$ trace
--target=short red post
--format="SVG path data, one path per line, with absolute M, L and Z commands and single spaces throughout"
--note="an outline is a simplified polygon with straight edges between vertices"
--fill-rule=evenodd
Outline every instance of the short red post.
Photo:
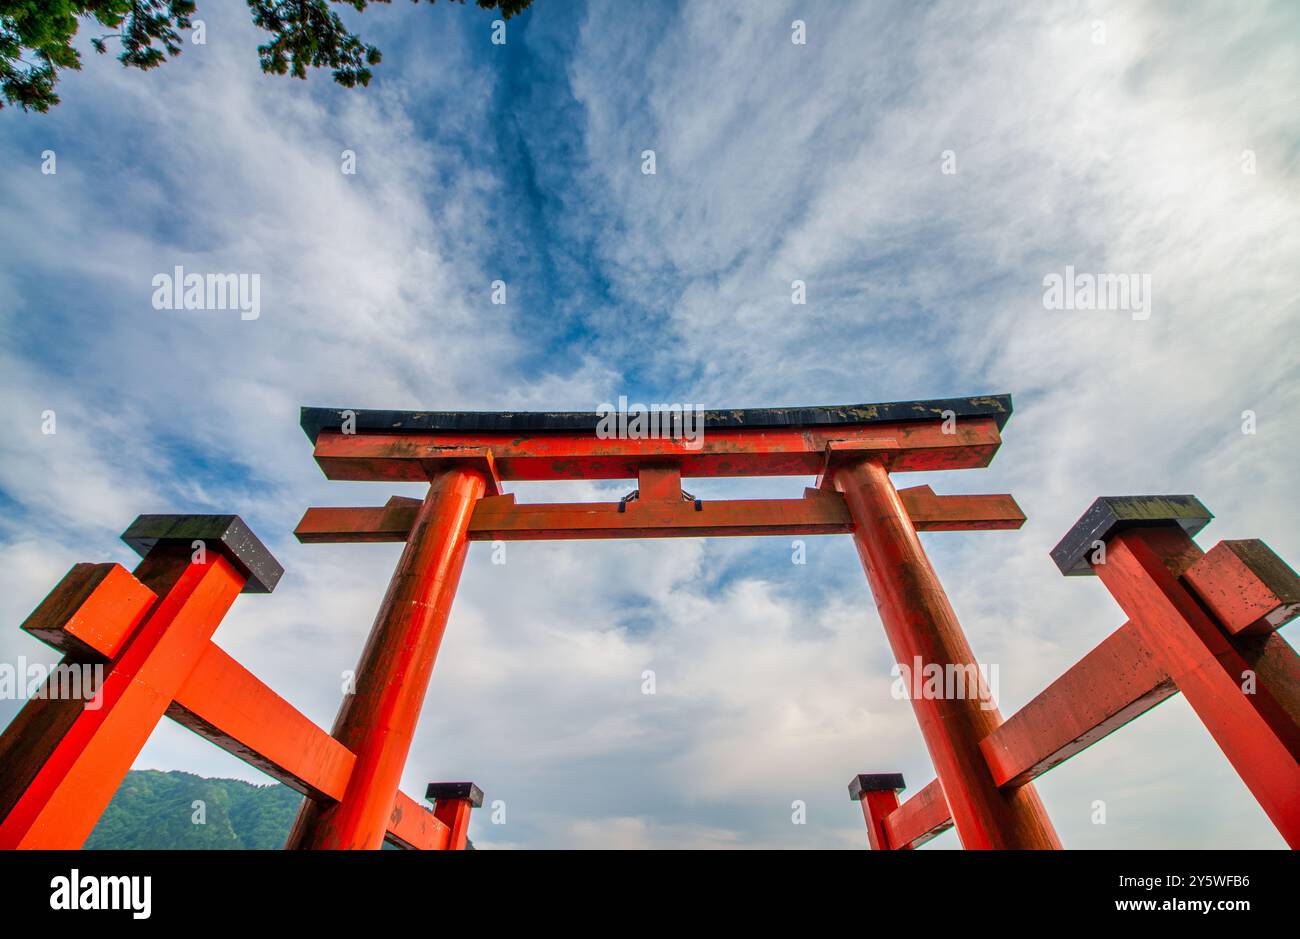
M 468 839 L 468 830 L 472 809 L 482 807 L 483 793 L 480 788 L 471 782 L 453 782 L 449 783 L 430 783 L 426 791 L 426 799 L 434 802 L 434 814 L 437 819 L 447 825 L 450 831 L 447 850 L 465 850 Z
M 328 805 L 305 799 L 286 844 L 291 849 L 379 849 L 382 842 L 467 552 L 467 529 L 475 504 L 486 491 L 490 469 L 471 459 L 458 460 L 433 478 L 357 666 L 355 692 L 344 699 L 331 734 L 357 756 L 342 801 Z
M 858 774 L 848 786 L 850 800 L 860 802 L 867 828 L 869 843 L 872 850 L 891 850 L 885 821 L 899 806 L 898 793 L 906 787 L 902 774 Z
M 963 846 L 968 849 L 1057 849 L 1061 846 L 1042 804 L 1031 784 L 1003 792 L 995 784 L 979 743 L 1003 721 L 989 696 L 972 651 L 880 457 L 868 457 L 831 468 L 834 487 L 844 494 L 855 526 L 853 536 L 896 660 L 910 671 L 917 664 L 959 668 L 975 679 L 978 693 L 948 698 L 912 695 L 912 704 Z

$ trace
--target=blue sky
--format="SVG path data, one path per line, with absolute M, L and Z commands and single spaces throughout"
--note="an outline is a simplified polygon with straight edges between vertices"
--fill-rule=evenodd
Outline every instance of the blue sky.
M 1296 11 L 1293 4 L 875 3 L 537 3 L 492 46 L 490 15 L 469 7 L 396 4 L 347 18 L 386 54 L 368 90 L 262 76 L 243 5 L 206 2 L 207 42 L 146 75 L 93 55 L 59 85 L 65 102 L 47 116 L 0 111 L 0 390 L 11 430 L 0 437 L 1 657 L 49 655 L 16 627 L 73 562 L 132 559 L 116 536 L 141 512 L 239 512 L 288 568 L 275 595 L 240 599 L 216 640 L 315 720 L 328 727 L 397 555 L 396 545 L 297 546 L 290 532 L 308 504 L 379 504 L 400 487 L 324 481 L 297 426 L 298 406 L 586 410 L 619 397 L 727 407 L 848 403 L 1010 392 L 1017 407 L 990 469 L 899 480 L 948 492 L 1013 492 L 1031 519 L 1022 531 L 923 536 L 979 657 L 1000 667 L 1003 713 L 1012 713 L 1124 619 L 1097 581 L 1060 578 L 1046 553 L 1098 494 L 1195 492 L 1218 517 L 1199 541 L 1259 537 L 1293 562 L 1300 554 L 1289 421 L 1300 404 L 1294 347 L 1299 265 Z M 488 846 L 865 846 L 862 822 L 843 789 L 853 773 L 903 771 L 914 790 L 933 778 L 909 705 L 889 697 L 889 652 L 851 544 L 810 538 L 804 566 L 783 539 L 510 545 L 504 567 L 473 547 L 404 782 L 414 794 L 430 779 L 471 778 L 508 807 L 506 825 L 475 821 L 475 843 Z M 1067 847 L 1282 847 L 1282 842 L 1186 705 L 1176 698 L 1043 779 L 1039 788 Z M 261 274 L 262 315 L 152 309 L 150 279 L 175 267 Z M 1043 277 L 1065 269 L 1152 275 L 1152 315 L 1044 309 Z M 157 732 L 137 765 L 259 779 L 258 773 L 170 724 Z M 702 497 L 797 495 L 806 479 L 688 483 Z M 614 498 L 630 483 L 513 487 L 524 498 Z M 658 694 L 640 694 L 642 670 L 656 670 Z M 807 282 L 807 305 L 790 304 L 793 279 Z M 807 825 L 790 824 L 794 799 L 808 803 Z M 44 410 L 57 412 L 57 435 L 39 432 Z M 357 174 L 340 173 L 342 150 L 357 153 Z M 807 23 L 807 45 L 790 43 L 793 20 Z M 489 302 L 495 279 L 507 281 L 508 303 Z M 58 173 L 40 173 L 42 151 L 56 151 Z M 656 150 L 656 175 L 640 172 L 644 149 Z M 1256 412 L 1257 434 L 1241 433 L 1244 410 Z M 1095 800 L 1107 803 L 1107 824 L 1092 824 Z

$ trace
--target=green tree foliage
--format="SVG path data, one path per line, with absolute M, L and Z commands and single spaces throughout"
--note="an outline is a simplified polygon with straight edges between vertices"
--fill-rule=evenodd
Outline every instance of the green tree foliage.
M 61 101 L 55 91 L 59 69 L 81 69 L 81 54 L 72 44 L 82 20 L 113 32 L 91 37 L 91 47 L 104 54 L 113 42 L 121 48 L 117 58 L 126 67 L 151 69 L 182 52 L 181 31 L 192 28 L 196 7 L 194 0 L 0 0 L 0 88 L 5 102 L 42 113 Z M 333 8 L 340 3 L 362 13 L 371 3 L 386 3 L 390 0 L 247 0 L 255 24 L 271 34 L 271 40 L 257 48 L 261 67 L 267 73 L 306 78 L 308 68 L 330 67 L 334 80 L 345 87 L 367 86 L 372 76 L 371 67 L 381 62 L 381 51 L 348 30 Z M 533 0 L 474 0 L 479 8 L 498 11 L 505 20 L 527 8 Z

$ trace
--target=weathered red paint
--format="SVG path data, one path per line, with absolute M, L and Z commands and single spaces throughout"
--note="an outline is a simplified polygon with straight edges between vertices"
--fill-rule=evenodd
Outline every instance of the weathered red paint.
M 186 629 L 187 617 L 144 621 L 159 599 L 146 581 L 170 598 L 189 590 L 192 604 L 202 601 L 189 579 L 181 576 L 192 564 L 189 548 L 174 545 L 155 549 L 133 574 L 114 564 L 76 564 L 22 627 L 67 654 L 64 661 L 106 663 L 107 676 L 132 674 L 141 687 L 125 686 L 126 697 L 144 697 L 153 710 L 147 717 L 129 701 L 114 700 L 125 716 L 88 727 L 83 701 L 58 698 L 32 699 L 1 736 L 0 815 L 15 833 L 26 813 L 42 823 L 38 830 L 16 835 L 15 847 L 71 847 L 84 839 L 157 719 L 160 691 L 189 668 L 164 713 L 298 792 L 328 804 L 342 799 L 355 761 L 354 754 L 272 691 L 213 642 L 178 644 L 174 641 Z M 430 850 L 447 849 L 452 831 L 430 811 L 398 791 L 391 808 L 385 839 L 403 847 Z M 92 800 L 79 775 L 95 774 Z M 120 680 L 105 681 L 105 704 Z M 134 639 L 134 658 L 123 654 Z M 238 575 L 228 585 L 237 593 Z M 48 811 L 60 806 L 60 814 L 50 817 Z M 140 659 L 149 643 L 154 651 Z M 76 792 L 71 807 L 66 792 Z
M 429 477 L 430 461 L 448 460 L 467 450 L 490 452 L 501 480 L 633 479 L 645 463 L 677 462 L 682 477 L 813 476 L 823 471 L 827 449 L 833 443 L 881 455 L 892 472 L 940 470 L 986 466 L 1000 445 L 1000 433 L 993 418 L 964 418 L 947 434 L 938 420 L 874 425 L 794 428 L 710 429 L 695 451 L 681 441 L 666 438 L 602 439 L 591 433 L 550 432 L 525 435 L 490 433 L 365 432 L 351 435 L 332 430 L 320 432 L 315 445 L 316 460 L 328 478 L 342 480 L 423 481 Z
M 468 548 L 467 531 L 474 505 L 487 489 L 486 472 L 476 467 L 463 464 L 446 469 L 432 481 L 357 668 L 355 693 L 345 698 L 335 722 L 333 736 L 357 756 L 342 801 L 332 806 L 306 800 L 299 812 L 287 844 L 290 848 L 369 849 L 380 848 Z
M 917 658 L 924 664 L 975 666 L 975 659 L 882 460 L 871 458 L 846 463 L 833 471 L 833 484 L 844 496 L 856 524 L 854 538 L 896 660 L 910 668 Z M 912 704 L 962 842 L 965 848 L 1060 848 L 1060 843 L 1032 785 L 1004 792 L 996 786 L 979 745 L 1002 721 L 993 701 L 970 698 L 936 699 L 913 697 Z
M 675 506 L 684 500 L 681 484 L 681 472 L 679 462 L 667 462 L 663 464 L 647 463 L 639 467 L 638 478 L 637 501 L 645 503 L 665 503 Z
M 466 799 L 448 799 L 436 801 L 433 814 L 449 831 L 447 846 L 448 850 L 465 850 L 468 839 L 468 830 L 472 809 L 470 801 Z
M 889 847 L 894 850 L 918 848 L 952 827 L 951 813 L 940 781 L 936 779 L 901 804 L 884 819 L 884 827 Z
M 453 831 L 447 823 L 403 793 L 398 791 L 387 825 L 385 841 L 403 848 L 417 850 L 464 850 L 466 840 L 453 838 Z M 469 824 L 466 817 L 465 828 Z
M 890 790 L 875 790 L 863 793 L 860 801 L 867 829 L 870 847 L 874 850 L 890 850 L 890 845 L 886 826 L 887 818 L 900 807 L 897 792 Z
M 1184 584 L 1192 590 L 1229 634 L 1263 635 L 1273 632 L 1300 613 L 1300 577 L 1262 542 L 1256 539 L 1222 541 L 1206 553 L 1206 563 L 1195 563 L 1183 576 Z
M 641 497 L 628 503 L 517 503 L 513 494 L 482 498 L 473 512 L 468 533 L 470 541 L 733 536 L 843 534 L 853 531 L 853 523 L 841 493 L 809 488 L 801 499 L 703 500 L 699 506 L 682 500 L 679 482 L 674 500 L 671 487 L 663 490 L 667 497 Z M 911 520 L 918 531 L 1018 529 L 1024 522 L 1023 513 L 1010 495 L 935 495 L 928 485 L 898 491 Z M 405 541 L 421 502 L 394 497 L 387 506 L 371 508 L 309 508 L 294 533 L 302 543 Z
M 1130 622 L 1123 625 L 980 743 L 997 785 L 1004 787 L 1021 786 L 1076 754 L 1180 691 L 1174 680 L 1137 626 Z M 1272 633 L 1296 615 L 1299 577 L 1258 540 L 1223 542 L 1204 554 L 1177 526 L 1145 529 L 1138 537 L 1150 548 L 1163 568 L 1199 597 L 1222 629 L 1228 641 L 1293 720 L 1300 723 L 1300 660 L 1287 642 Z M 903 844 L 912 834 L 949 821 L 941 816 L 944 808 L 924 790 L 906 801 L 885 823 L 892 845 Z
M 159 716 L 166 714 L 308 796 L 289 841 L 295 847 L 375 848 L 384 840 L 409 848 L 464 848 L 472 802 L 441 798 L 430 812 L 397 789 L 470 540 L 852 533 L 898 660 L 971 668 L 975 660 L 915 532 L 1019 527 L 1025 518 L 1010 496 L 937 496 L 926 486 L 895 491 L 889 472 L 985 466 L 1001 440 L 994 420 L 975 418 L 948 434 L 935 420 L 859 426 L 718 429 L 696 451 L 668 439 L 607 440 L 565 432 L 531 434 L 321 433 L 316 457 L 330 478 L 433 480 L 425 500 L 394 499 L 382 509 L 310 509 L 297 530 L 301 541 L 404 541 L 408 543 L 361 659 L 357 692 L 342 707 L 330 737 L 209 640 L 243 580 L 220 556 L 199 569 L 175 543 L 150 554 L 133 575 L 114 565 L 78 565 L 23 626 L 73 659 L 108 662 L 103 698 L 109 714 L 93 720 L 65 702 L 31 702 L 0 738 L 0 846 L 70 846 L 84 838 Z M 1107 563 L 1096 569 L 1131 619 L 1005 724 L 988 702 L 973 698 L 912 701 L 939 777 L 901 805 L 894 790 L 864 792 L 861 799 L 872 847 L 914 848 L 954 823 L 965 847 L 1060 847 L 1029 781 L 1181 689 L 1289 842 L 1300 838 L 1300 658 L 1273 630 L 1300 612 L 1300 579 L 1259 541 L 1224 542 L 1204 555 L 1177 525 L 1119 532 L 1108 543 Z M 637 497 L 624 503 L 524 505 L 499 492 L 498 479 L 636 478 Z M 822 475 L 802 499 L 699 501 L 683 497 L 683 477 L 797 475 Z M 1249 674 L 1258 688 L 1244 695 L 1235 682 Z
M 981 747 L 996 785 L 1016 787 L 1027 783 L 1090 746 L 1178 692 L 1176 687 L 1135 626 L 1127 622 L 981 741 Z
M 1081 751 L 1180 691 L 1177 685 L 1138 627 L 1130 622 L 1121 627 L 986 738 L 981 744 L 998 785 L 1022 785 Z M 1218 622 L 1237 651 L 1263 673 L 1277 676 L 1272 687 L 1300 684 L 1289 677 L 1294 657 L 1283 640 L 1268 635 L 1300 612 L 1300 579 L 1259 540 L 1221 542 L 1204 554 L 1177 526 L 1145 531 L 1141 538 L 1154 549 L 1166 570 L 1199 598 Z
M 210 642 L 168 709 L 168 716 L 287 786 L 317 800 L 337 800 L 342 798 L 356 758 L 346 747 L 301 713 L 214 643 Z
M 1147 643 L 1290 846 L 1300 848 L 1300 689 L 1293 680 L 1297 669 L 1293 650 L 1288 658 L 1276 644 L 1266 653 L 1283 672 L 1283 681 L 1242 652 L 1171 573 L 1146 528 L 1121 531 L 1107 542 L 1104 563 L 1095 564 L 1093 569 L 1137 627 Z M 1187 538 L 1173 527 L 1162 531 L 1163 538 Z
M 157 595 L 119 564 L 76 564 L 20 628 L 77 661 L 106 661 L 112 659 L 136 631 L 158 599 Z

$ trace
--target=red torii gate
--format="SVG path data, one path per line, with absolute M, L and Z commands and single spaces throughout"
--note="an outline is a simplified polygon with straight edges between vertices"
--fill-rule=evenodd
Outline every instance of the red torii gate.
M 1210 516 L 1192 497 L 1101 499 L 1053 554 L 1065 573 L 1098 572 L 1131 620 L 1010 720 L 1003 722 L 980 679 L 977 663 L 916 534 L 921 530 L 1017 529 L 1025 520 L 1011 496 L 937 496 L 927 487 L 895 490 L 889 473 L 987 466 L 1012 405 L 1007 395 L 846 407 L 707 411 L 698 447 L 681 436 L 603 439 L 594 414 L 350 411 L 304 408 L 301 420 L 327 478 L 429 482 L 424 500 L 394 498 L 383 508 L 309 508 L 296 532 L 302 542 L 402 541 L 407 543 L 357 668 L 357 683 L 328 736 L 212 644 L 209 638 L 236 593 L 273 589 L 280 567 L 235 516 L 142 516 L 124 537 L 146 556 L 134 576 L 115 565 L 78 565 L 23 626 L 77 660 L 106 661 L 105 715 L 88 717 L 79 702 L 31 701 L 0 739 L 0 847 L 74 847 L 84 840 L 158 719 L 165 713 L 306 794 L 287 846 L 305 848 L 376 848 L 386 839 L 408 847 L 463 847 L 470 810 L 483 796 L 471 783 L 430 785 L 431 814 L 397 790 L 470 540 L 852 533 L 898 662 L 962 669 L 975 679 L 974 694 L 912 700 L 938 779 L 900 806 L 901 775 L 859 776 L 849 790 L 862 804 L 873 848 L 913 847 L 953 824 L 966 848 L 1056 848 L 1060 845 L 1030 780 L 1181 689 L 1290 844 L 1300 843 L 1300 675 L 1294 651 L 1273 631 L 1300 611 L 1300 580 L 1260 542 L 1225 542 L 1203 555 L 1189 538 Z M 502 480 L 617 479 L 637 479 L 638 490 L 618 503 L 526 505 L 501 492 Z M 701 501 L 682 493 L 682 477 L 817 475 L 818 485 L 795 499 Z M 189 553 L 196 543 L 215 548 L 201 563 Z
M 296 531 L 302 542 L 403 541 L 407 544 L 358 671 L 358 685 L 371 690 L 344 702 L 334 733 L 359 755 L 344 801 L 334 806 L 304 802 L 289 843 L 298 847 L 374 846 L 382 835 L 382 821 L 405 759 L 469 540 L 853 533 L 896 656 L 973 668 L 977 664 L 915 532 L 1020 527 L 1024 518 L 1011 496 L 935 496 L 927 487 L 896 492 L 889 473 L 987 466 L 1000 444 L 1000 430 L 1012 410 L 1009 396 L 984 397 L 841 407 L 705 412 L 703 439 L 688 447 L 686 437 L 601 438 L 595 413 L 470 413 L 303 409 L 302 424 L 314 443 L 317 462 L 331 480 L 432 481 L 424 501 L 394 499 L 382 508 L 310 508 Z M 983 686 L 971 698 L 912 702 L 964 843 L 971 847 L 1057 848 L 1060 844 L 1032 785 L 998 788 L 979 745 L 1002 721 Z M 637 479 L 637 491 L 618 503 L 521 505 L 500 489 L 504 480 Z M 818 476 L 818 485 L 797 499 L 701 501 L 682 493 L 683 477 Z

